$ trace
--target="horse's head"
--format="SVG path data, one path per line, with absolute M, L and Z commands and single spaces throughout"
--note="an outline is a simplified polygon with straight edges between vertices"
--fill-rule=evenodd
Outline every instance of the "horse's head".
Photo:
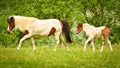
M 9 17 L 7 20 L 8 25 L 7 30 L 8 33 L 10 33 L 13 29 L 15 26 L 15 21 L 14 17 Z
M 83 24 L 79 23 L 77 27 L 77 31 L 76 34 L 80 33 L 83 29 Z

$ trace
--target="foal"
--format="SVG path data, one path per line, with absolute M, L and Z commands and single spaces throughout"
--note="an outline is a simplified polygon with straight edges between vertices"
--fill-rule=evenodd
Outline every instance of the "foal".
M 82 24 L 80 23 L 79 22 L 77 29 L 77 34 L 81 32 L 82 31 L 84 31 L 86 34 L 88 38 L 85 42 L 84 47 L 84 51 L 86 51 L 86 47 L 89 41 L 90 43 L 90 40 L 93 48 L 93 53 L 95 51 L 94 42 L 93 41 L 94 37 L 98 37 L 101 36 L 102 38 L 102 46 L 100 52 L 102 52 L 104 47 L 105 41 L 106 43 L 106 40 L 109 45 L 111 52 L 113 50 L 111 44 L 111 43 L 108 38 L 108 34 L 109 34 L 113 35 L 112 31 L 107 27 L 106 26 L 96 27 L 93 26 L 87 23 Z
M 64 33 L 66 38 L 68 42 L 72 42 L 69 34 L 70 31 L 69 26 L 67 22 L 68 21 L 62 20 L 52 19 L 40 20 L 36 18 L 32 17 L 18 16 L 10 16 L 7 21 L 8 23 L 8 25 L 7 32 L 11 32 L 14 28 L 15 27 L 19 29 L 21 30 L 19 31 L 22 31 L 25 35 L 24 37 L 20 39 L 17 49 L 18 50 L 20 50 L 21 45 L 24 40 L 28 38 L 30 38 L 32 42 L 33 46 L 33 51 L 36 49 L 34 39 L 34 35 L 38 35 L 40 36 L 47 37 L 53 35 L 55 36 L 56 44 L 55 49 L 54 47 L 54 51 L 56 51 L 56 49 L 59 43 L 59 37 L 65 44 L 65 41 L 62 35 L 61 36 L 62 31 Z M 65 45 L 67 50 L 69 50 L 67 45 Z

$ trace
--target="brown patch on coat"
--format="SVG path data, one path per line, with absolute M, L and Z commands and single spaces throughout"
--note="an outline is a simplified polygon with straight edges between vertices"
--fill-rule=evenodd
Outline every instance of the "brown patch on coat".
M 101 31 L 103 37 L 103 41 L 106 42 L 107 37 L 110 32 L 110 29 L 106 27 Z
M 30 31 L 26 30 L 24 32 L 25 35 L 29 34 L 29 32 Z
M 79 23 L 77 29 L 77 33 L 81 32 L 83 29 L 83 24 Z
M 106 27 L 102 30 L 102 33 L 101 31 L 102 35 L 108 35 L 110 31 L 110 29 Z
M 48 36 L 53 35 L 54 35 L 55 31 L 56 31 L 55 27 L 52 27 L 50 31 Z

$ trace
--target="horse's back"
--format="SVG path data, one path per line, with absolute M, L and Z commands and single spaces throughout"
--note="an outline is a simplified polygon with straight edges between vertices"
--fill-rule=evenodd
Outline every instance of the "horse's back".
M 101 35 L 101 31 L 106 27 L 104 26 L 96 27 L 92 25 L 86 24 L 84 26 L 84 31 L 85 31 L 87 36 L 100 36 Z
M 62 28 L 59 20 L 55 19 L 47 19 L 45 20 L 39 20 L 34 23 L 30 28 L 31 31 L 35 33 L 33 34 L 39 34 L 37 35 L 46 36 L 44 35 L 48 36 L 52 28 L 55 28 L 55 31 L 62 31 Z
M 47 27 L 50 28 L 52 27 L 59 28 L 61 27 L 60 21 L 56 19 L 47 19 L 45 20 L 37 20 L 34 25 L 35 26 L 40 26 L 44 28 L 44 27 L 47 28 Z

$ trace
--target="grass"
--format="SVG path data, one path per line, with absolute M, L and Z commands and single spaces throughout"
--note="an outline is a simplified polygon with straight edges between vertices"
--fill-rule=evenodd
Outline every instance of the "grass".
M 50 46 L 37 46 L 37 50 L 33 52 L 31 47 L 29 46 L 23 46 L 20 51 L 17 51 L 16 48 L 12 47 L 6 47 L 8 48 L 0 47 L 0 68 L 119 68 L 120 66 L 120 46 L 116 44 L 114 45 L 113 46 L 114 51 L 112 52 L 111 53 L 109 49 L 106 45 L 103 52 L 101 54 L 100 52 L 100 48 L 96 49 L 96 52 L 94 53 L 92 52 L 92 48 L 89 46 L 87 46 L 87 51 L 85 52 L 83 52 L 83 46 L 81 46 L 77 44 L 76 43 L 76 47 L 74 44 L 70 45 L 69 46 L 69 47 L 71 51 L 67 52 L 66 49 L 60 46 L 58 47 L 56 52 L 53 52 L 53 48 L 52 46 L 48 47 Z M 101 46 L 96 46 L 99 47 Z

